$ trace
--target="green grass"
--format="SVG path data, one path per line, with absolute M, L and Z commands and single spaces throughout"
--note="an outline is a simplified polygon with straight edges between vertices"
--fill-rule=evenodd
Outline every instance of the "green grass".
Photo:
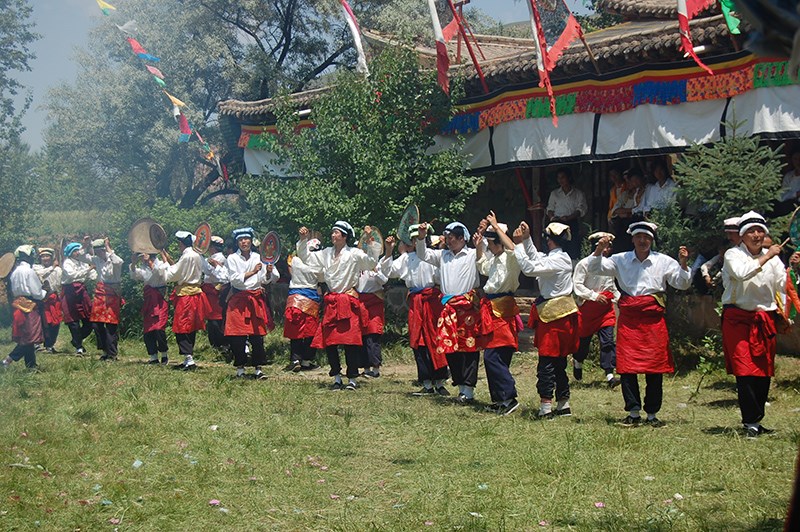
M 599 368 L 586 366 L 586 383 L 572 388 L 573 417 L 547 421 L 533 420 L 535 397 L 535 355 L 517 355 L 513 367 L 524 408 L 506 419 L 437 399 L 409 397 L 415 372 L 407 351 L 397 344 L 389 349 L 383 376 L 354 392 L 329 392 L 327 370 L 305 374 L 282 373 L 285 353 L 278 356 L 267 381 L 232 381 L 233 368 L 211 360 L 203 339 L 201 369 L 192 375 L 144 365 L 144 348 L 139 341 L 123 341 L 120 362 L 108 363 L 65 355 L 40 356 L 43 373 L 28 373 L 20 363 L 0 374 L 0 524 L 3 530 L 112 530 L 346 530 L 712 530 L 780 530 L 790 492 L 800 430 L 800 360 L 780 356 L 765 423 L 779 433 L 752 442 L 741 436 L 732 378 L 717 372 L 706 378 L 698 398 L 688 400 L 701 375 L 694 373 L 665 380 L 664 429 L 624 429 L 613 424 L 623 416 L 621 392 L 605 389 Z M 477 399 L 489 402 L 482 368 Z M 276 338 L 269 343 L 277 350 L 284 344 Z M 66 329 L 59 342 L 66 346 Z

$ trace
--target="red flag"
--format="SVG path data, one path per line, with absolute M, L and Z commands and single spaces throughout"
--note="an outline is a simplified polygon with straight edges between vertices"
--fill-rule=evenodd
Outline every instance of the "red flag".
M 694 16 L 704 9 L 715 3 L 716 0 L 677 0 L 677 9 L 681 42 L 681 50 L 693 58 L 696 63 L 708 73 L 713 75 L 713 71 L 701 61 L 695 52 L 691 38 L 689 22 Z
M 129 43 L 134 53 L 138 55 L 139 54 L 147 54 L 147 53 L 144 49 L 140 44 L 140 43 L 131 37 L 126 37 L 126 39 Z
M 455 36 L 459 33 L 459 28 L 458 19 L 454 17 L 452 21 L 446 26 L 442 30 L 443 35 L 445 42 L 450 42 L 453 38 Z
M 192 131 L 188 122 L 188 120 L 182 112 L 179 116 L 179 127 L 181 133 L 187 135 L 191 135 Z
M 550 80 L 549 74 L 555 67 L 557 61 L 573 40 L 582 36 L 582 28 L 563 0 L 550 1 L 537 4 L 536 0 L 529 0 L 529 8 L 534 39 L 537 55 L 537 66 L 539 71 L 540 87 L 546 88 L 550 102 L 550 107 L 554 125 L 557 127 L 556 103 Z
M 448 76 L 449 66 L 449 58 L 445 41 L 438 15 L 435 5 L 434 0 L 428 0 L 430 14 L 432 21 L 433 29 L 436 41 L 437 61 L 437 74 L 438 82 L 444 92 L 449 95 L 449 80 Z

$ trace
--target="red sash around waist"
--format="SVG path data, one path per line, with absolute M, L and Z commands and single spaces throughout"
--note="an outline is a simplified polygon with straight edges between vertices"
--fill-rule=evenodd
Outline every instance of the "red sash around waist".
M 90 321 L 100 323 L 118 324 L 120 321 L 120 309 L 123 302 L 116 286 L 108 284 L 100 281 L 95 288 L 95 294 L 92 305 L 92 309 Z
M 617 340 L 617 371 L 621 374 L 648 374 L 673 373 L 675 369 L 669 346 L 669 336 L 664 316 L 665 310 L 652 295 L 636 296 L 623 295 L 619 301 L 619 313 Z
M 350 293 L 337 293 L 329 292 L 324 297 L 324 309 L 323 316 L 312 343 L 313 348 L 325 348 L 332 345 L 362 345 L 362 325 L 367 319 L 366 310 L 357 297 Z
M 604 304 L 589 300 L 585 301 L 579 308 L 578 312 L 579 316 L 579 336 L 582 338 L 589 337 L 598 332 L 601 328 L 609 326 L 614 326 L 616 322 L 616 316 L 613 304 L 613 295 L 610 291 L 601 292 L 609 300 Z
M 763 311 L 748 311 L 735 307 L 727 307 L 723 310 L 722 323 L 723 347 L 727 372 L 736 376 L 774 376 L 774 363 L 777 341 L 777 333 L 772 313 Z

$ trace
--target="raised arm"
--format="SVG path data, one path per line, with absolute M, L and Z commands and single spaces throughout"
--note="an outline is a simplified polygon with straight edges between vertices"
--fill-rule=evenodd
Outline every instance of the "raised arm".
M 427 224 L 422 222 L 419 226 L 419 235 L 415 244 L 415 250 L 419 259 L 435 266 L 439 268 L 441 261 L 441 250 L 429 250 L 425 244 L 425 240 L 427 235 Z

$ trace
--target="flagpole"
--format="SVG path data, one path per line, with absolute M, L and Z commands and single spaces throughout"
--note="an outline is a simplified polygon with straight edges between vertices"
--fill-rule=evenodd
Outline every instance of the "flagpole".
M 484 75 L 467 36 L 462 20 L 459 16 L 452 0 L 447 0 L 452 13 L 458 22 L 459 31 L 464 40 L 464 41 L 473 63 L 476 69 L 484 91 L 487 95 L 489 92 L 489 88 L 484 76 Z

